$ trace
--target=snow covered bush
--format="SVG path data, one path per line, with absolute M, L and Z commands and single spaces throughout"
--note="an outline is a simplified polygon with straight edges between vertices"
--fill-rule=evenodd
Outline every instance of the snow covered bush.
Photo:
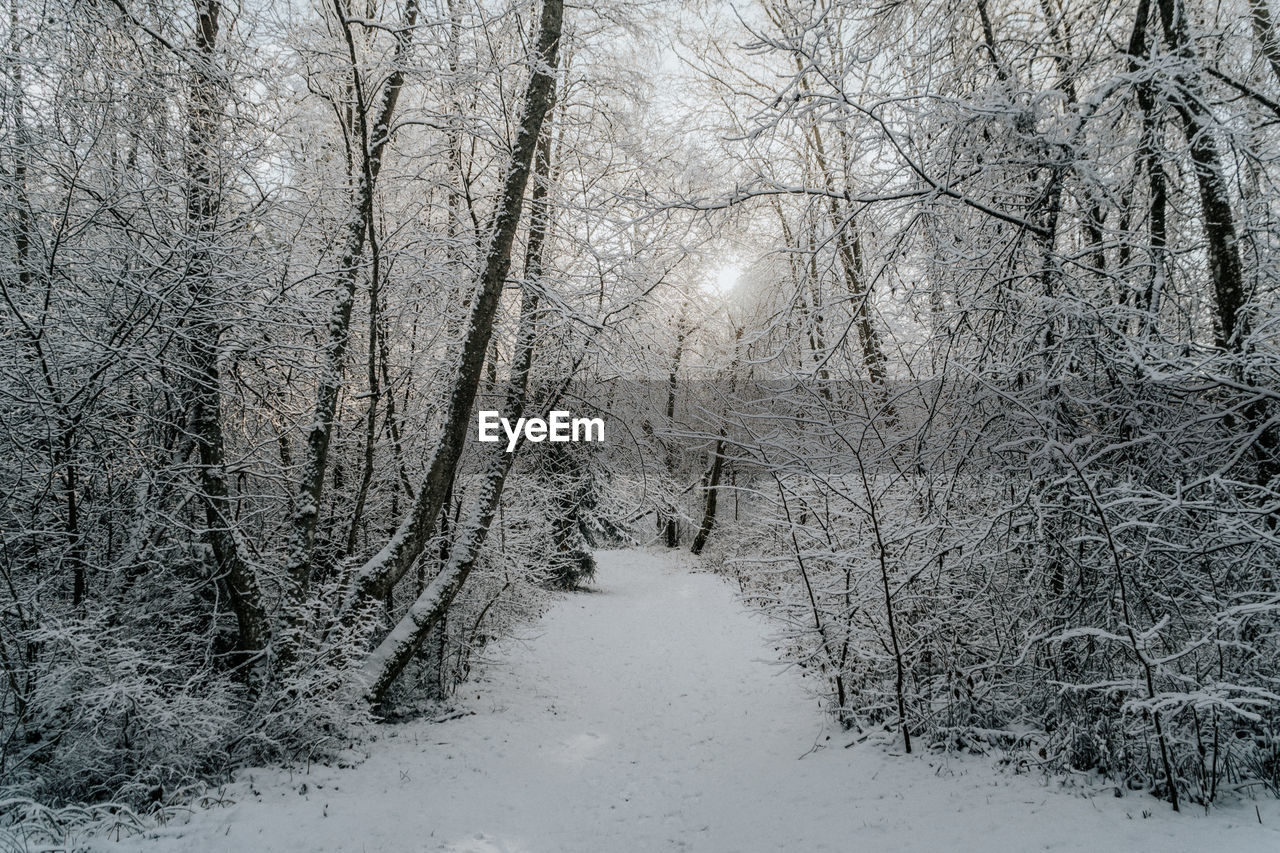
M 244 694 L 224 675 L 206 667 L 179 664 L 130 632 L 100 617 L 82 622 L 44 626 L 28 638 L 42 648 L 42 663 L 26 700 L 23 746 L 8 757 L 7 787 L 50 802 L 120 800 L 136 804 L 159 802 L 169 790 L 217 772 L 224 766 L 228 746 L 243 721 Z

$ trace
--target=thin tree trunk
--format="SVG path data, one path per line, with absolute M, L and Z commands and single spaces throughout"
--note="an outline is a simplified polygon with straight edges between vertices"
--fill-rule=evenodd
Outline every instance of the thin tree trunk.
M 801 314 L 805 334 L 819 387 L 819 391 L 826 400 L 831 400 L 830 376 L 825 350 L 822 309 L 820 304 L 810 305 L 810 300 L 805 294 L 806 267 L 809 272 L 810 289 L 816 286 L 816 251 L 813 245 L 811 226 L 808 248 L 809 262 L 805 265 L 795 254 L 801 251 L 796 238 L 788 224 L 780 202 L 775 197 L 772 204 L 778 216 L 788 254 L 789 266 L 800 302 Z M 797 354 L 802 368 L 804 364 L 804 354 L 803 349 Z M 815 292 L 813 302 L 818 303 L 821 294 Z
M 827 212 L 831 225 L 841 271 L 854 313 L 854 321 L 868 378 L 874 385 L 883 385 L 886 378 L 886 360 L 879 334 L 872 322 L 870 307 L 871 292 L 863 280 L 860 238 L 852 219 L 843 222 L 841 208 L 835 188 L 835 180 L 825 149 L 820 127 L 817 121 L 810 119 L 806 142 L 811 148 L 829 200 Z M 799 55 L 793 55 L 796 72 L 803 79 L 806 73 L 805 65 Z M 784 26 L 785 14 L 776 9 L 769 9 L 778 26 Z M 844 232 L 853 230 L 851 237 Z
M 836 702 L 842 713 L 847 703 L 847 693 L 842 671 L 836 664 L 836 656 L 833 652 L 833 644 L 822 618 L 822 613 L 804 559 L 804 555 L 795 529 L 805 523 L 802 518 L 798 523 L 793 517 L 781 477 L 761 448 L 763 460 L 766 466 L 770 466 L 769 472 L 776 485 L 788 528 L 790 542 L 807 597 L 816 632 L 820 641 L 824 656 L 833 673 L 832 679 L 836 692 Z
M 668 377 L 666 408 L 666 422 L 668 431 L 673 427 L 675 414 L 679 372 L 683 354 L 684 345 L 688 332 L 686 325 L 687 303 L 683 308 L 677 324 L 676 344 Z M 676 548 L 679 543 L 679 530 L 674 505 L 670 505 L 658 516 L 659 530 L 668 548 Z M 674 474 L 675 462 L 668 443 L 664 453 L 664 465 L 668 474 Z
M 201 498 L 205 513 L 204 538 L 210 547 L 219 570 L 225 575 L 233 611 L 237 617 L 239 651 L 254 656 L 266 648 L 270 634 L 263 595 L 256 572 L 246 559 L 233 528 L 233 512 L 226 479 L 224 436 L 222 426 L 218 348 L 224 325 L 216 295 L 214 258 L 211 245 L 220 211 L 220 195 L 216 167 L 216 137 L 224 89 L 216 65 L 220 5 L 218 0 L 201 0 L 197 4 L 188 134 L 187 169 L 188 185 L 187 226 L 192 248 L 184 278 L 191 298 L 189 359 L 194 381 L 190 404 L 190 422 L 200 461 Z
M 358 570 L 354 592 L 357 601 L 380 596 L 404 575 L 430 539 L 445 496 L 452 482 L 468 428 L 470 412 L 479 384 L 502 288 L 510 266 L 512 247 L 520 219 L 524 195 L 544 119 L 553 99 L 563 17 L 563 0 L 546 0 L 543 6 L 532 73 L 525 95 L 523 112 L 502 193 L 491 222 L 484 264 L 461 346 L 460 364 L 448 394 L 443 421 L 443 433 L 435 448 L 413 506 L 385 547 Z
M 984 45 L 994 68 L 999 82 L 1007 84 L 1011 78 L 1011 73 L 1002 60 L 998 52 L 993 25 L 988 10 L 986 0 L 977 0 L 976 4 L 983 34 Z
M 713 451 L 713 459 L 707 479 L 706 492 L 703 517 L 698 531 L 691 546 L 691 554 L 700 555 L 715 524 L 717 508 L 718 495 L 724 460 L 723 454 L 724 432 L 722 427 L 720 438 L 716 441 Z
M 1174 104 L 1182 120 L 1198 185 L 1211 275 L 1215 291 L 1218 347 L 1235 352 L 1242 352 L 1248 323 L 1241 312 L 1245 302 L 1244 278 L 1235 219 L 1224 173 L 1212 116 L 1207 110 L 1198 77 L 1180 75 L 1179 88 L 1185 92 Z M 1165 34 L 1177 55 L 1193 67 L 1198 67 L 1199 61 L 1190 35 L 1184 4 L 1178 0 L 1158 0 L 1157 4 Z
M 371 271 L 369 301 L 369 337 L 367 357 L 367 377 L 369 401 L 366 418 L 361 476 L 350 518 L 344 550 L 344 554 L 353 554 L 356 549 L 359 528 L 372 479 L 377 432 L 377 412 L 381 393 L 379 369 L 379 335 L 380 313 L 379 309 L 380 267 L 375 234 L 371 233 L 367 236 L 374 249 L 372 253 L 373 262 Z
M 400 25 L 395 32 L 394 70 L 380 88 L 374 121 L 370 124 L 351 26 L 343 0 L 333 0 L 337 19 L 347 45 L 355 99 L 355 124 L 360 134 L 360 173 L 353 193 L 352 208 L 346 223 L 336 285 L 338 294 L 327 326 L 328 336 L 322 350 L 315 409 L 308 434 L 296 507 L 292 520 L 287 567 L 292 602 L 296 605 L 306 593 L 337 402 L 343 383 L 345 355 L 350 336 L 350 324 L 360 264 L 364 254 L 366 238 L 374 228 L 373 208 L 375 188 L 387 143 L 391 136 L 396 108 L 404 80 L 404 70 L 419 12 L 418 0 L 407 0 Z
M 724 445 L 727 432 L 724 423 L 727 418 L 727 412 L 721 412 L 722 425 L 714 447 L 712 464 L 706 479 L 706 490 L 703 517 L 690 551 L 696 556 L 701 553 L 715 524 L 718 504 L 718 494 L 724 466 Z M 746 326 L 738 326 L 735 330 L 733 355 L 728 370 L 730 400 L 734 396 L 739 365 L 741 342 Z
M 427 670 L 426 698 L 433 701 L 444 701 L 448 695 L 448 680 L 446 676 L 446 657 L 448 633 L 446 611 L 430 630 L 426 644 Z
M 1159 120 L 1156 114 L 1155 90 L 1153 81 L 1144 78 L 1136 87 L 1137 102 L 1142 113 L 1141 141 L 1138 157 L 1139 167 L 1147 173 L 1149 187 L 1148 218 L 1148 248 L 1151 270 L 1138 307 L 1142 332 L 1145 338 L 1153 335 L 1156 329 L 1166 271 L 1167 227 L 1167 185 L 1163 164 L 1158 155 Z M 1128 48 L 1130 73 L 1138 73 L 1148 53 L 1146 29 L 1150 15 L 1149 0 L 1139 0 L 1135 21 Z
M 882 526 L 877 509 L 877 501 L 864 467 L 859 462 L 858 467 L 867 500 L 871 526 L 874 533 L 888 629 L 895 666 L 895 693 L 900 729 L 906 754 L 913 752 L 905 704 L 905 680 L 906 670 L 898 632 L 893 596 L 890 584 L 887 549 L 882 534 Z
M 870 291 L 862 277 L 861 242 L 854 223 L 842 221 L 841 207 L 835 196 L 835 184 L 818 124 L 814 122 L 811 127 L 811 139 L 817 164 L 830 199 L 828 213 L 842 273 L 853 311 L 865 368 L 872 383 L 876 385 L 883 385 L 886 379 L 886 360 L 879 335 L 872 322 L 870 311 Z M 853 230 L 851 237 L 844 232 Z

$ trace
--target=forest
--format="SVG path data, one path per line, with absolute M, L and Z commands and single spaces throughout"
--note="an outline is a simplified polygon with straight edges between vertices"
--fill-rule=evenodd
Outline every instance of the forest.
M 878 734 L 898 752 L 995 754 L 1049 775 L 1101 778 L 1173 812 L 1280 794 L 1280 108 L 1280 10 L 1269 0 L 600 0 L 4 0 L 0 125 L 0 823 L 93 803 L 141 812 L 179 802 L 245 766 L 322 763 L 389 725 L 448 709 L 490 647 L 592 580 L 599 552 L 638 545 L 717 574 L 757 613 L 844 741 Z M 480 409 L 515 421 L 559 411 L 604 422 L 604 442 L 476 441 Z

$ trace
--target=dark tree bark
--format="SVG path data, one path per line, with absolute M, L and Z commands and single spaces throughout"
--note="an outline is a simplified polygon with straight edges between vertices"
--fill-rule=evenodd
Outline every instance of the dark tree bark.
M 1156 111 L 1155 88 L 1152 79 L 1142 79 L 1136 87 L 1136 97 L 1142 116 L 1141 142 L 1138 157 L 1139 166 L 1147 174 L 1149 190 L 1148 213 L 1148 248 L 1150 271 L 1137 308 L 1141 316 L 1142 333 L 1146 336 L 1153 334 L 1156 326 L 1167 265 L 1167 185 L 1164 167 L 1158 154 L 1159 120 Z M 1147 58 L 1148 50 L 1146 30 L 1151 12 L 1149 0 L 1139 0 L 1135 21 L 1128 48 L 1130 73 L 1137 73 Z
M 715 524 L 717 509 L 718 495 L 724 460 L 723 454 L 724 432 L 722 428 L 721 437 L 717 439 L 713 451 L 713 460 L 707 476 L 704 511 L 700 526 L 691 546 L 691 554 L 700 555 Z
M 524 197 L 542 125 L 553 99 L 563 16 L 563 0 L 547 0 L 543 7 L 531 77 L 523 101 L 523 111 L 502 192 L 490 225 L 484 263 L 462 342 L 458 369 L 448 394 L 443 419 L 443 430 L 412 508 L 386 546 L 359 570 L 355 584 L 356 601 L 384 595 L 408 571 L 434 533 L 434 526 L 454 476 L 467 431 L 472 405 L 479 386 L 502 288 L 511 264 L 511 251 L 520 220 Z
M 1192 72 L 1177 75 L 1174 105 L 1182 121 L 1199 190 L 1211 279 L 1213 283 L 1216 308 L 1216 344 L 1234 355 L 1244 354 L 1248 346 L 1249 324 L 1246 285 L 1236 220 L 1215 131 L 1215 119 L 1206 106 L 1208 102 L 1197 74 Z M 1266 487 L 1280 474 L 1280 431 L 1270 422 L 1271 408 L 1261 395 L 1244 408 L 1243 427 L 1254 434 L 1251 450 L 1256 464 L 1255 481 Z M 1175 53 L 1193 70 L 1203 67 L 1195 48 L 1184 3 L 1180 0 L 1156 0 L 1165 36 Z M 1274 527 L 1280 521 L 1273 512 L 1267 522 Z
M 724 468 L 724 446 L 727 435 L 726 427 L 722 425 L 713 450 L 712 464 L 706 476 L 704 510 L 703 515 L 698 531 L 692 544 L 691 551 L 694 555 L 700 555 L 715 525 L 718 505 L 719 490 Z M 741 340 L 745 330 L 745 326 L 738 326 L 735 330 L 733 357 L 728 370 L 730 399 L 734 394 L 740 359 Z M 722 424 L 727 420 L 727 412 L 721 412 Z
M 1256 36 L 1276 80 L 1280 84 L 1280 41 L 1277 37 L 1269 5 L 1269 0 L 1250 0 L 1251 19 Z
M 343 384 L 345 356 L 350 337 L 350 326 L 356 287 L 367 238 L 374 230 L 374 194 L 404 80 L 404 70 L 419 12 L 418 0 L 408 0 L 395 35 L 394 69 L 380 88 L 371 124 L 351 28 L 344 0 L 333 0 L 339 27 L 345 39 L 352 76 L 352 89 L 356 100 L 354 122 L 360 138 L 359 173 L 353 194 L 351 211 L 346 224 L 337 277 L 337 295 L 327 327 L 328 336 L 322 351 L 315 409 L 309 430 L 292 525 L 287 562 L 291 599 L 295 605 L 307 590 L 336 407 Z
M 682 359 L 685 340 L 688 334 L 686 323 L 687 304 L 683 309 L 677 324 L 676 344 L 668 377 L 666 408 L 665 412 L 667 428 L 671 429 L 674 424 L 679 371 Z M 676 548 L 679 544 L 679 530 L 675 505 L 666 508 L 658 513 L 658 528 L 668 548 Z M 664 459 L 666 469 L 669 474 L 674 473 L 675 461 L 668 444 Z
M 184 278 L 191 301 L 188 358 L 194 380 L 190 400 L 190 427 L 199 454 L 201 495 L 205 516 L 203 535 L 226 582 L 237 621 L 239 650 L 247 655 L 256 655 L 266 648 L 270 631 L 258 576 L 244 556 L 233 526 L 233 509 L 227 483 L 222 422 L 220 377 L 217 356 L 224 325 L 217 293 L 212 245 L 220 211 L 220 189 L 216 166 L 216 136 L 225 90 L 216 65 L 220 5 L 218 0 L 203 0 L 197 3 L 187 140 L 187 226 L 191 249 Z
M 1235 352 L 1242 351 L 1247 330 L 1247 319 L 1242 312 L 1245 302 L 1245 285 L 1235 218 L 1222 164 L 1213 118 L 1207 109 L 1202 87 L 1198 77 L 1180 73 L 1176 81 L 1180 93 L 1173 104 L 1182 120 L 1199 191 L 1211 276 L 1215 292 L 1218 347 Z M 1180 0 L 1156 0 L 1166 38 L 1177 55 L 1194 68 L 1200 65 L 1190 33 L 1184 5 Z
M 426 698 L 433 701 L 443 701 L 448 697 L 449 683 L 446 674 L 446 666 L 448 640 L 447 611 L 440 618 L 430 630 L 426 642 L 426 662 L 427 666 L 425 690 Z
M 369 308 L 369 337 L 366 364 L 369 403 L 366 416 L 361 475 L 349 521 L 343 555 L 356 551 L 359 528 L 373 475 L 377 430 L 377 415 L 381 394 L 379 363 L 381 345 L 379 295 L 381 284 L 381 266 L 372 220 L 368 237 L 372 252 L 372 265 L 370 279 Z M 389 410 L 388 419 L 395 413 Z

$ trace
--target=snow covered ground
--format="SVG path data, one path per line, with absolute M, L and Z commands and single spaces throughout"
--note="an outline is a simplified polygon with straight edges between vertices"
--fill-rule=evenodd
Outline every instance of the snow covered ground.
M 986 759 L 937 756 L 896 756 L 871 743 L 844 750 L 848 737 L 830 728 L 796 672 L 777 666 L 764 622 L 745 611 L 719 577 L 689 573 L 666 557 L 639 551 L 600 553 L 598 593 L 567 596 L 525 634 L 494 649 L 487 675 L 465 685 L 458 700 L 475 714 L 441 724 L 417 723 L 388 728 L 364 762 L 353 768 L 312 767 L 308 773 L 254 770 L 226 790 L 235 805 L 197 811 L 188 820 L 118 844 L 98 841 L 98 849 L 116 851 L 453 851 L 457 853 L 646 853 L 650 851 L 1090 851 L 1280 851 L 1280 809 L 1273 800 L 1260 802 L 1261 826 L 1252 803 L 1178 816 L 1146 795 L 1084 797 L 1038 777 L 996 771 Z

